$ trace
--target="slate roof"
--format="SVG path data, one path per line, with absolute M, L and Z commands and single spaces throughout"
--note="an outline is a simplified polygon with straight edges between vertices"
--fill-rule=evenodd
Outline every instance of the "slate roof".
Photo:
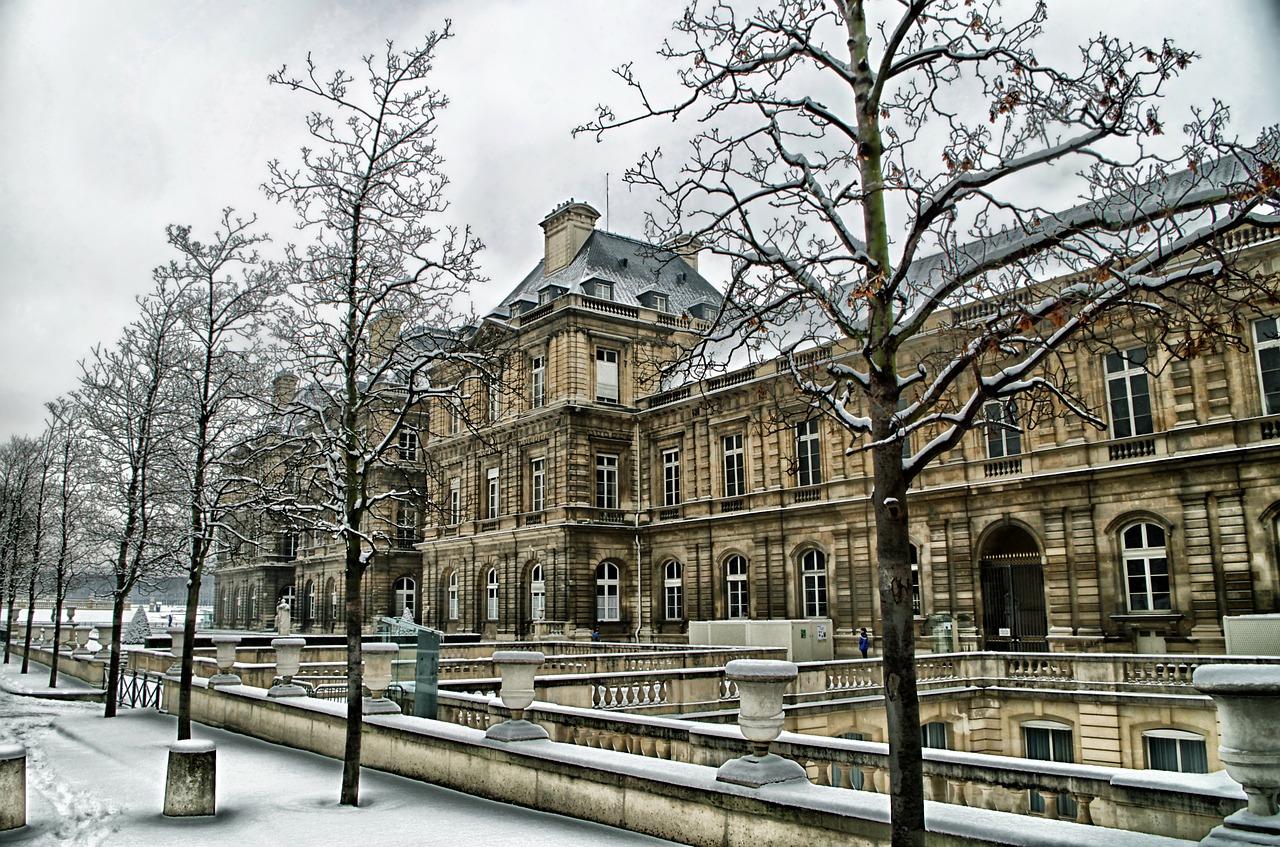
M 509 293 L 491 313 L 495 317 L 510 318 L 512 304 L 520 301 L 537 306 L 541 290 L 550 285 L 560 286 L 566 294 L 592 294 L 591 284 L 597 280 L 613 284 L 613 302 L 641 307 L 641 295 L 654 290 L 668 297 L 667 311 L 676 315 L 687 313 L 697 304 L 706 304 L 717 309 L 722 299 L 720 291 L 674 252 L 645 242 L 602 230 L 594 229 L 569 265 L 544 278 L 545 259 L 541 260 L 513 291 Z

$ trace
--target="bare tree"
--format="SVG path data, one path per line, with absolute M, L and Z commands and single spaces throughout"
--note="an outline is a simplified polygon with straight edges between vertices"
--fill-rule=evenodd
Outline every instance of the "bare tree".
M 181 537 L 179 508 L 182 498 L 173 476 L 176 432 L 172 393 L 175 367 L 178 361 L 178 328 L 180 313 L 175 293 L 160 283 L 150 295 L 138 299 L 141 314 L 125 328 L 119 341 L 112 347 L 96 347 L 82 366 L 80 394 L 84 436 L 95 444 L 95 495 L 106 510 L 113 608 L 109 675 L 104 716 L 114 717 L 118 692 L 124 607 L 133 589 L 145 576 L 163 566 L 172 566 Z
M 314 237 L 303 249 L 290 248 L 287 266 L 291 307 L 278 332 L 292 353 L 302 383 L 291 407 L 293 446 L 304 455 L 294 466 L 314 469 L 301 486 L 307 497 L 294 500 L 292 514 L 301 524 L 339 539 L 345 548 L 344 587 L 348 663 L 347 727 L 340 803 L 358 806 L 362 715 L 361 580 L 380 542 L 368 519 L 378 503 L 416 495 L 412 490 L 371 485 L 393 456 L 401 432 L 420 421 L 428 398 L 455 390 L 431 382 L 430 365 L 453 356 L 464 331 L 452 304 L 477 277 L 475 258 L 482 246 L 469 230 L 431 225 L 448 208 L 443 194 L 447 181 L 434 140 L 437 116 L 448 100 L 426 83 L 437 47 L 450 36 L 448 26 L 403 53 L 388 43 L 384 55 L 364 57 L 365 87 L 341 69 L 324 80 L 309 56 L 302 77 L 292 77 L 284 67 L 270 81 L 314 98 L 321 106 L 306 119 L 316 147 L 303 150 L 299 169 L 272 161 L 266 194 L 295 208 L 299 228 Z
M 239 498 L 239 469 L 247 459 L 244 448 L 257 433 L 253 422 L 261 416 L 265 383 L 257 330 L 277 289 L 273 275 L 265 271 L 256 248 L 268 238 L 252 231 L 257 218 L 239 219 L 227 208 L 209 242 L 194 240 L 190 226 L 168 226 L 167 239 L 181 259 L 155 269 L 156 283 L 174 290 L 178 322 L 177 333 L 182 349 L 182 364 L 175 372 L 175 413 L 183 423 L 178 429 L 183 444 L 176 459 L 189 517 L 189 539 L 186 560 L 187 590 L 177 735 L 179 739 L 191 738 L 190 702 L 196 622 L 202 578 L 226 514 L 243 505 Z
M 79 568 L 93 557 L 95 541 L 87 530 L 92 523 L 89 515 L 96 510 L 86 495 L 86 454 L 90 448 L 82 434 L 78 399 L 73 396 L 52 401 L 48 404 L 52 466 L 51 470 L 55 477 L 51 506 L 56 524 L 56 552 L 49 563 L 46 592 L 52 592 L 53 644 L 60 644 L 63 607 L 69 590 L 73 584 Z M 54 647 L 50 664 L 49 688 L 57 688 L 59 651 Z
M 605 106 L 583 131 L 602 132 L 653 118 L 698 120 L 688 157 L 671 169 L 653 152 L 627 175 L 632 183 L 657 188 L 669 213 L 654 228 L 687 232 L 735 262 L 727 306 L 705 349 L 704 367 L 748 361 L 752 355 L 784 355 L 802 398 L 843 425 L 854 447 L 871 453 L 890 763 L 892 842 L 896 847 L 924 844 L 924 817 L 908 533 L 908 487 L 926 465 L 976 427 L 1010 425 L 983 418 L 987 402 L 1017 399 L 1043 412 L 1074 413 L 1099 426 L 1103 416 L 1082 397 L 1058 355 L 1077 344 L 1107 344 L 1105 333 L 1128 320 L 1169 356 L 1191 356 L 1210 345 L 1241 342 L 1239 314 L 1262 287 L 1256 276 L 1234 268 L 1220 238 L 1243 225 L 1273 226 L 1280 174 L 1274 128 L 1249 147 L 1225 137 L 1225 107 L 1192 113 L 1182 145 L 1165 143 L 1157 105 L 1167 85 L 1195 56 L 1169 43 L 1145 48 L 1101 34 L 1082 46 L 1074 62 L 1044 65 L 1034 51 L 1047 21 L 1046 3 L 1025 4 L 1025 16 L 1007 21 L 995 0 L 908 0 L 886 5 L 854 0 L 784 0 L 750 13 L 728 3 L 692 0 L 660 53 L 678 64 L 684 91 L 668 106 L 641 85 L 628 65 L 618 74 L 641 95 L 638 113 L 620 118 Z M 1066 212 L 1035 204 L 1027 189 L 1035 176 L 1067 186 L 1078 198 Z M 833 352 L 818 369 L 792 355 L 815 347 Z
M 14 436 L 0 450 L 0 605 L 4 608 L 9 637 L 5 644 L 4 663 L 9 664 L 14 635 L 16 631 L 15 608 L 18 593 L 32 571 L 33 564 L 26 554 L 37 535 L 36 529 L 38 508 L 32 501 L 33 492 L 40 484 L 39 444 L 31 439 Z
M 46 426 L 46 432 L 38 442 L 32 441 L 32 458 L 33 500 L 29 506 L 34 511 L 30 541 L 30 557 L 27 570 L 27 618 L 24 634 L 23 658 L 21 672 L 27 674 L 30 663 L 30 649 L 38 586 L 44 570 L 43 552 L 45 520 L 49 504 L 47 499 L 49 478 L 54 458 L 52 451 L 53 431 L 51 426 Z

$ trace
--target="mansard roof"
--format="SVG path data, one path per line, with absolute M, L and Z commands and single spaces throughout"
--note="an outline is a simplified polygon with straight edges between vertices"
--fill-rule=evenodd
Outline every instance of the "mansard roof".
M 679 315 L 687 313 L 700 304 L 720 305 L 722 293 L 675 252 L 649 243 L 601 230 L 594 230 L 569 265 L 544 277 L 545 258 L 539 262 L 512 292 L 506 296 L 491 314 L 501 318 L 511 317 L 511 306 L 518 302 L 538 304 L 541 290 L 556 285 L 565 293 L 595 296 L 594 283 L 601 282 L 613 284 L 612 300 L 625 305 L 641 306 L 640 295 L 655 292 L 668 296 L 668 313 Z

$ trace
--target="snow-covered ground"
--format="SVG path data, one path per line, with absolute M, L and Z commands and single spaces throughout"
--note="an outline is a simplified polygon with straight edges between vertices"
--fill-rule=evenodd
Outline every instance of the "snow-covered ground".
M 0 666 L 0 743 L 19 742 L 27 747 L 28 826 L 0 835 L 0 845 L 14 844 L 67 847 L 131 847 L 135 845 L 223 845 L 277 847 L 282 844 L 335 845 L 399 844 L 504 847 L 608 847 L 612 845 L 663 845 L 669 842 L 577 820 L 493 802 L 369 769 L 362 772 L 360 808 L 338 806 L 341 762 L 205 727 L 195 727 L 194 736 L 217 744 L 217 816 L 210 818 L 169 819 L 161 815 L 168 747 L 176 737 L 176 719 L 151 710 L 123 710 L 117 718 L 103 719 L 101 704 L 21 696 L 14 691 L 46 692 L 48 669 L 34 664 L 25 677 L 16 663 Z M 63 677 L 58 691 L 84 684 Z

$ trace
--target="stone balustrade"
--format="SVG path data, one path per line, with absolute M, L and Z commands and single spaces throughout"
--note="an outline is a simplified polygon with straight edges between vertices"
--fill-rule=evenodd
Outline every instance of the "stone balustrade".
M 757 789 L 717 780 L 714 762 L 683 762 L 672 757 L 659 769 L 640 756 L 626 755 L 597 735 L 595 749 L 571 748 L 557 737 L 511 744 L 484 738 L 484 728 L 452 725 L 405 715 L 364 717 L 363 765 L 479 796 L 597 822 L 701 847 L 724 847 L 726 832 L 750 833 L 752 844 L 855 843 L 876 847 L 889 844 L 888 797 L 884 793 L 794 782 L 782 789 Z M 201 679 L 192 692 L 192 720 L 340 759 L 344 748 L 346 706 L 308 698 L 270 699 L 263 690 L 241 685 L 212 692 Z M 1065 847 L 1104 843 L 1112 847 L 1191 847 L 1191 841 L 1145 832 L 1112 830 L 1106 832 L 1074 822 L 1046 819 L 1029 828 L 1022 817 L 971 805 L 962 809 L 953 804 L 930 803 L 925 816 L 932 840 L 955 847 Z M 586 721 L 612 720 L 624 724 L 655 722 L 667 727 L 668 745 L 657 737 L 642 739 L 635 752 L 661 757 L 681 732 L 693 740 L 684 742 L 707 759 L 723 762 L 750 750 L 737 728 L 582 709 L 559 712 Z M 778 754 L 794 759 L 796 737 L 784 733 L 772 746 Z M 541 703 L 524 710 L 526 717 L 538 723 Z M 1189 827 L 1179 833 L 1195 837 Z

